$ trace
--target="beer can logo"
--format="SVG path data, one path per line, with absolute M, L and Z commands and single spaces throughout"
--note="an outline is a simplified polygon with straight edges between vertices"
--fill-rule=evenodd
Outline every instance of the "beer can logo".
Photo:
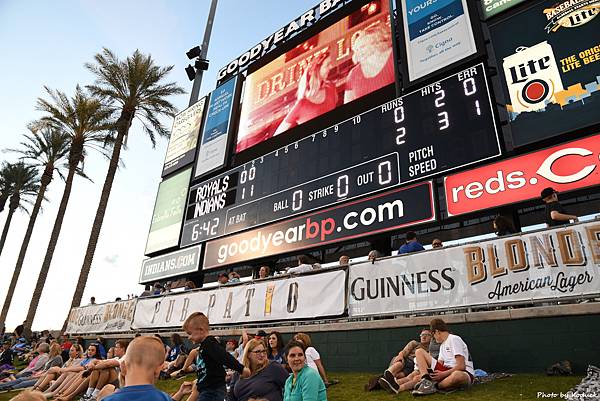
M 555 101 L 555 93 L 563 91 L 563 85 L 559 69 L 555 59 L 552 47 L 546 40 L 531 47 L 519 47 L 514 54 L 504 58 L 503 67 L 511 103 L 512 111 L 516 113 L 528 112 L 544 110 L 547 104 Z

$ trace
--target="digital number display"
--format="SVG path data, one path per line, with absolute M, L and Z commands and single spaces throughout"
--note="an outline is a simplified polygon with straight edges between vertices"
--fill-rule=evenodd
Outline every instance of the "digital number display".
M 237 167 L 210 180 L 191 186 L 181 242 L 181 246 L 185 246 L 286 218 L 337 203 L 346 201 L 388 188 L 419 180 L 499 155 L 500 148 L 484 66 L 479 64 L 353 117 Z

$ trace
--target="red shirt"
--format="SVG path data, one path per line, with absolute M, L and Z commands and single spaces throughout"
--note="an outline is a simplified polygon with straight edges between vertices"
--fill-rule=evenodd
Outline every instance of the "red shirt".
M 64 352 L 64 350 L 68 350 L 72 347 L 72 343 L 70 341 L 66 341 L 61 344 L 61 348 Z
M 387 61 L 379 73 L 373 77 L 369 78 L 366 78 L 359 63 L 353 67 L 348 76 L 346 84 L 346 90 L 354 92 L 355 99 L 361 97 L 385 86 L 394 82 L 395 78 L 393 62 L 393 53 L 390 53 Z

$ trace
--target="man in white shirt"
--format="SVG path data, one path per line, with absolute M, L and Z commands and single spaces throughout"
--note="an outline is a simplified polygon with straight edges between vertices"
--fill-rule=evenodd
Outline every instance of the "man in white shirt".
M 297 257 L 298 262 L 298 266 L 290 268 L 287 269 L 287 273 L 291 273 L 298 274 L 312 271 L 313 270 L 313 266 L 309 263 L 309 258 L 305 255 L 301 255 Z
M 433 358 L 428 352 L 423 349 L 416 350 L 415 360 L 418 367 L 421 380 L 415 387 L 413 391 L 413 395 L 423 395 L 432 394 L 440 390 L 446 391 L 457 388 L 469 386 L 473 383 L 474 377 L 474 369 L 473 362 L 466 344 L 459 336 L 450 333 L 446 324 L 442 319 L 433 319 L 430 323 L 431 332 L 436 342 L 441 344 L 438 359 Z
M 120 363 L 126 351 L 129 342 L 125 340 L 116 340 L 114 348 L 114 358 L 103 360 L 95 360 L 86 365 L 86 373 L 90 378 L 87 392 L 82 396 L 81 400 L 86 401 L 93 401 L 99 398 L 100 393 L 107 395 L 115 391 L 119 386 Z

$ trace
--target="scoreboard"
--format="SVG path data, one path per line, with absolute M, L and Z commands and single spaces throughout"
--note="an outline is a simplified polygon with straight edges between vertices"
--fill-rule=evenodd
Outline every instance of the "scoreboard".
M 478 64 L 320 131 L 248 162 L 213 178 L 191 186 L 189 194 L 180 246 L 186 246 L 251 228 L 418 180 L 497 156 L 501 153 L 491 97 L 483 64 Z

